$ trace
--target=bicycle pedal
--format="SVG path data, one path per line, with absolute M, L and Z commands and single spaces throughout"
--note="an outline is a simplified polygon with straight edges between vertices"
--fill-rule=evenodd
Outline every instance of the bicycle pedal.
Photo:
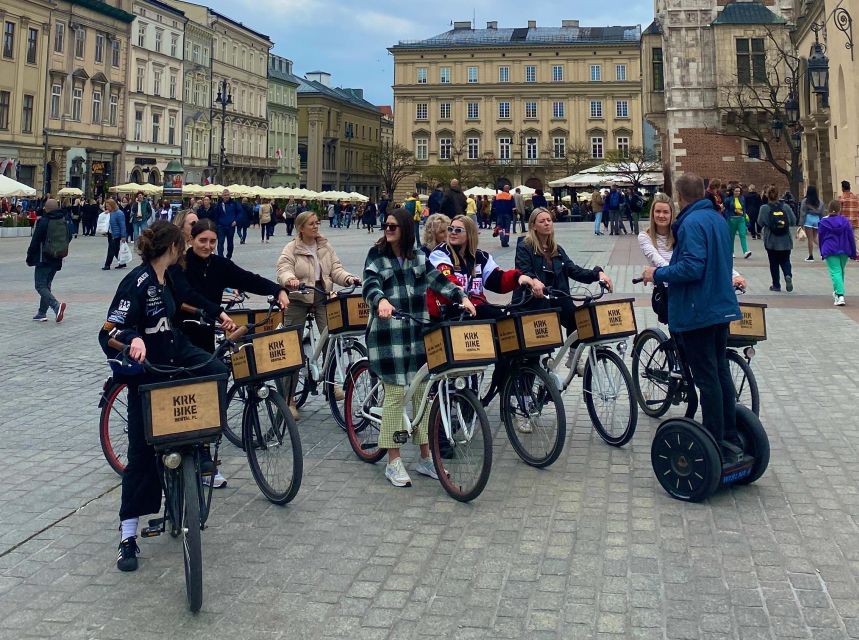
M 371 407 L 368 412 L 372 417 L 376 418 L 381 419 L 383 414 L 383 410 L 382 407 Z
M 150 538 L 159 536 L 162 534 L 163 530 L 161 526 L 154 527 L 150 526 L 141 530 L 141 537 L 146 538 Z
M 165 522 L 165 518 L 161 517 L 161 518 L 150 519 L 148 522 L 148 527 L 150 528 L 159 527 L 163 526 Z
M 408 431 L 396 431 L 393 435 L 393 441 L 397 444 L 406 444 L 408 441 Z

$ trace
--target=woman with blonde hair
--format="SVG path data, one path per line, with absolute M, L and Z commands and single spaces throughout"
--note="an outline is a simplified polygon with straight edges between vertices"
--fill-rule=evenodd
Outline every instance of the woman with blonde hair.
M 421 249 L 428 259 L 435 248 L 448 240 L 448 228 L 451 223 L 451 219 L 446 214 L 437 213 L 429 216 L 424 225 L 421 240 Z
M 190 245 L 191 241 L 191 230 L 193 226 L 199 219 L 194 209 L 192 208 L 180 210 L 173 218 L 172 223 L 181 229 L 187 245 Z
M 647 229 L 640 232 L 638 236 L 639 245 L 644 255 L 653 267 L 668 266 L 673 250 L 674 238 L 671 227 L 675 218 L 675 207 L 673 201 L 667 194 L 660 192 L 654 195 L 651 207 L 651 221 Z

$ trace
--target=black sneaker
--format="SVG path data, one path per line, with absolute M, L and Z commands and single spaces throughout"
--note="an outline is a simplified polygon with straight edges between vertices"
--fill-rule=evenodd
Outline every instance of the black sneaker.
M 140 551 L 136 543 L 136 536 L 132 536 L 121 541 L 118 548 L 117 563 L 117 567 L 120 571 L 129 572 L 137 570 L 138 566 L 138 562 L 137 555 Z
M 204 447 L 201 453 L 200 460 L 200 471 L 202 476 L 212 476 L 217 470 L 208 447 Z

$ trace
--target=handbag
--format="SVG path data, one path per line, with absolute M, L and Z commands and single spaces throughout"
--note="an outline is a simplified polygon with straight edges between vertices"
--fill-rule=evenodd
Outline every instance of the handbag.
M 110 213 L 106 211 L 99 213 L 97 221 L 96 229 L 96 233 L 100 235 L 106 236 L 110 230 Z
M 133 255 L 131 250 L 127 242 L 122 242 L 118 254 L 118 259 L 121 264 L 126 264 L 132 261 Z
M 658 321 L 663 324 L 668 324 L 668 288 L 662 283 L 654 283 L 654 288 L 652 293 L 651 304 L 653 311 L 656 313 Z
M 799 241 L 804 241 L 807 239 L 807 235 L 803 227 L 798 227 L 796 235 L 796 239 Z

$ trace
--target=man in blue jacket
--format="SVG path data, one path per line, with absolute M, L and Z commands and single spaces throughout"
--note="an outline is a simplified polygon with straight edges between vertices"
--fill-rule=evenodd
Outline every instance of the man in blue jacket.
M 705 196 L 703 180 L 698 176 L 686 173 L 677 180 L 675 187 L 682 210 L 672 227 L 676 242 L 669 265 L 665 267 L 646 267 L 642 275 L 644 281 L 669 284 L 668 313 L 670 330 L 677 340 L 700 393 L 703 423 L 729 456 L 739 454 L 735 413 L 736 397 L 726 355 L 729 322 L 742 318 L 732 284 L 732 244 L 728 224 Z
M 233 254 L 234 246 L 234 239 L 237 223 L 241 215 L 240 205 L 231 199 L 229 190 L 225 189 L 223 190 L 221 202 L 218 203 L 215 216 L 215 221 L 217 226 L 218 244 L 218 255 L 224 257 L 224 241 L 226 238 L 227 246 L 227 259 L 231 259 Z

